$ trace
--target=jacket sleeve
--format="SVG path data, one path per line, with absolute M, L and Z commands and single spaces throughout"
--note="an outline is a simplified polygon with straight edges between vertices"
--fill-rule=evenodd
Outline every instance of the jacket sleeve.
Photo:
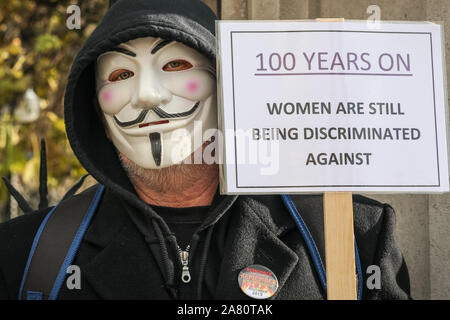
M 410 285 L 408 272 L 406 264 L 400 249 L 397 245 L 394 238 L 395 228 L 395 213 L 392 207 L 388 204 L 384 204 L 383 212 L 379 223 L 381 224 L 375 248 L 373 264 L 375 267 L 372 267 L 371 272 L 367 272 L 367 270 L 363 270 L 365 280 L 364 287 L 364 299 L 386 299 L 390 300 L 397 299 L 411 299 L 410 292 Z M 376 267 L 378 267 L 380 272 L 378 273 L 380 280 L 377 285 L 377 274 Z

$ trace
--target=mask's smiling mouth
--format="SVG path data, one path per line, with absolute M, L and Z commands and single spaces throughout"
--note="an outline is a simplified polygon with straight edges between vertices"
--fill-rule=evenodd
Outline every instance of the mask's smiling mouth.
M 155 121 L 142 124 L 139 125 L 139 128 L 148 127 L 146 126 L 155 125 L 164 124 L 169 123 L 169 120 L 162 120 L 160 121 Z
M 124 128 L 139 124 L 139 128 L 146 127 L 152 125 L 156 125 L 169 123 L 169 120 L 154 121 L 146 123 L 142 123 L 150 110 L 151 110 L 159 117 L 163 119 L 172 118 L 170 119 L 183 118 L 192 115 L 197 109 L 200 103 L 198 100 L 192 108 L 185 112 L 179 113 L 168 113 L 164 111 L 159 107 L 155 107 L 151 109 L 146 109 L 140 112 L 140 113 L 136 119 L 122 122 L 114 114 L 113 118 L 119 126 Z

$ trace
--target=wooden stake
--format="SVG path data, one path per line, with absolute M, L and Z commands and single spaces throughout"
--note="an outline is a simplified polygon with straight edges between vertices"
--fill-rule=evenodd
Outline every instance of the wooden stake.
M 353 213 L 352 192 L 326 192 L 324 195 L 324 220 L 325 250 L 327 281 L 327 300 L 357 300 L 355 260 L 353 217 Z M 344 22 L 345 18 L 317 18 L 316 22 Z
M 326 192 L 324 195 L 324 223 L 325 245 L 326 270 L 327 278 L 327 296 L 328 300 L 357 300 L 356 283 L 355 260 L 354 237 L 352 192 Z

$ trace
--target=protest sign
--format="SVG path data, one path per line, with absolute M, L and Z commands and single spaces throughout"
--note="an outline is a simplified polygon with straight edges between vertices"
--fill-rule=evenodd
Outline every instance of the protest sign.
M 381 23 L 376 27 L 365 22 L 322 23 L 293 21 L 261 21 L 251 22 L 221 21 L 217 23 L 218 50 L 220 129 L 224 136 L 224 163 L 221 167 L 221 187 L 223 193 L 291 193 L 337 191 L 380 192 L 444 192 L 449 191 L 447 149 L 446 112 L 447 102 L 441 26 L 430 23 Z

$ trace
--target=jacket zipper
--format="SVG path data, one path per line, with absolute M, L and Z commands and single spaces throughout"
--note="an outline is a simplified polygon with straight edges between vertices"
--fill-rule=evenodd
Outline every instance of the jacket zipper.
M 190 245 L 187 246 L 185 250 L 181 250 L 181 248 L 177 245 L 182 266 L 182 270 L 181 279 L 184 283 L 188 283 L 191 281 L 191 277 L 188 264 L 189 262 L 189 255 Z

